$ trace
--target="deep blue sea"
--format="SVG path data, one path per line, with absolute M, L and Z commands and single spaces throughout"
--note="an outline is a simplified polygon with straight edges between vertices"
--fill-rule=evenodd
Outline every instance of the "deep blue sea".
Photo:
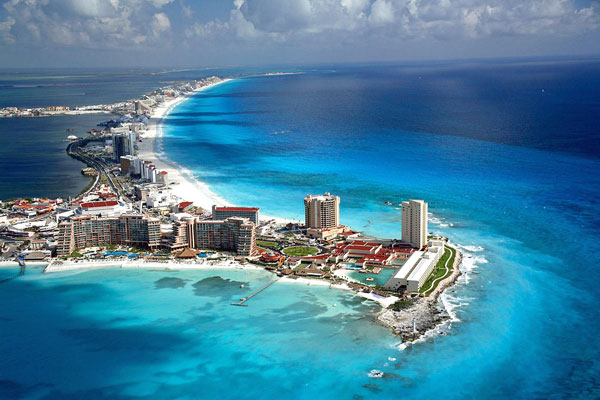
M 268 273 L 249 271 L 154 271 L 108 270 L 43 275 L 31 268 L 25 276 L 0 286 L 0 355 L 0 397 L 15 398 L 398 398 L 596 398 L 600 396 L 598 331 L 600 235 L 600 61 L 543 61 L 517 61 L 302 68 L 302 74 L 237 79 L 200 93 L 175 108 L 165 123 L 164 153 L 233 204 L 261 206 L 263 214 L 301 219 L 305 193 L 331 192 L 341 195 L 341 222 L 373 235 L 399 237 L 401 211 L 383 203 L 418 198 L 429 201 L 431 214 L 430 231 L 446 235 L 464 251 L 463 275 L 454 291 L 441 297 L 455 318 L 442 329 L 447 335 L 434 335 L 408 347 L 372 320 L 377 306 L 345 292 L 298 284 L 275 284 L 242 309 L 228 304 L 271 279 Z M 368 378 L 370 369 L 384 370 L 384 379 Z M 0 268 L 1 277 L 14 272 Z

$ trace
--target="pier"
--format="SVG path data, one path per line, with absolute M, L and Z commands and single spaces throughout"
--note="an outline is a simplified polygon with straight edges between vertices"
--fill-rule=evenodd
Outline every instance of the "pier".
M 14 276 L 0 280 L 0 284 L 2 284 L 10 281 L 24 275 L 25 273 L 26 266 L 24 261 L 22 260 L 18 260 L 19 266 L 20 266 L 20 270 L 18 274 Z
M 256 295 L 264 290 L 276 282 L 278 281 L 276 280 L 273 281 L 265 285 L 248 296 L 244 298 L 239 302 L 235 303 L 232 303 L 232 305 L 241 306 L 248 306 L 248 305 L 244 303 Z

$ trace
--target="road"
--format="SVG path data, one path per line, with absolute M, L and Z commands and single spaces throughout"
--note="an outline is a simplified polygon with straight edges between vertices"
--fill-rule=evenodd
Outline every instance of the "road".
M 94 189 L 101 181 L 101 177 L 104 176 L 114 192 L 118 194 L 123 199 L 129 203 L 131 199 L 124 195 L 124 190 L 120 183 L 114 181 L 108 165 L 103 162 L 103 161 L 90 157 L 83 152 L 79 146 L 81 142 L 77 141 L 69 144 L 67 148 L 68 154 L 72 156 L 75 155 L 81 160 L 91 166 L 98 172 L 99 176 L 95 183 L 88 192 Z
M 8 250 L 1 255 L 0 256 L 0 261 L 8 261 L 14 259 L 14 257 L 12 254 L 16 249 L 17 251 L 18 245 L 16 244 L 12 244 L 8 245 Z

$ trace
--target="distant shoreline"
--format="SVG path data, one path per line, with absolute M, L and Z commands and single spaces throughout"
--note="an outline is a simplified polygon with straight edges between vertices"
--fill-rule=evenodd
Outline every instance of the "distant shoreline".
M 163 153 L 157 153 L 157 145 L 162 145 L 163 127 L 164 121 L 176 106 L 189 99 L 196 93 L 200 92 L 220 84 L 230 81 L 230 79 L 224 79 L 219 82 L 207 85 L 197 89 L 190 95 L 180 97 L 166 102 L 158 108 L 154 109 L 148 121 L 146 131 L 142 136 L 142 142 L 138 144 L 138 158 L 145 160 L 150 161 L 155 165 L 157 169 L 166 171 L 168 176 L 169 190 L 174 194 L 187 201 L 192 201 L 195 205 L 209 210 L 213 204 L 217 204 L 230 205 L 227 201 L 219 196 L 210 189 L 209 186 L 195 178 L 190 171 L 185 170 L 170 159 Z
M 138 157 L 152 162 L 158 169 L 166 171 L 169 183 L 168 190 L 186 201 L 192 201 L 195 205 L 207 210 L 211 209 L 213 205 L 234 206 L 230 201 L 214 192 L 208 185 L 197 178 L 193 172 L 173 161 L 167 154 L 160 150 L 163 146 L 164 124 L 170 113 L 182 103 L 190 99 L 197 93 L 234 80 L 236 78 L 226 78 L 218 82 L 207 85 L 197 89 L 190 95 L 172 100 L 155 109 L 149 119 L 147 129 L 142 138 L 142 142 L 138 146 Z M 270 219 L 280 223 L 287 223 L 291 220 L 274 216 L 263 215 L 261 219 Z M 173 181 L 176 185 L 170 185 Z M 273 74 L 277 76 L 282 74 Z

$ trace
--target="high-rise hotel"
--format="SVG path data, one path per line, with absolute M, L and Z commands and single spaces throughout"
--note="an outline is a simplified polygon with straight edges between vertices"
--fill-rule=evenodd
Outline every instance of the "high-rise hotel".
M 110 244 L 143 247 L 153 250 L 159 248 L 161 243 L 160 220 L 140 215 L 122 215 L 114 218 L 97 218 L 89 216 L 74 218 L 68 222 L 64 222 L 59 225 L 59 232 L 57 250 L 57 255 L 68 255 L 75 249 L 93 246 L 100 246 Z
M 326 193 L 323 195 L 314 195 L 308 194 L 304 200 L 305 212 L 305 224 L 307 228 L 319 229 L 336 227 L 340 225 L 339 220 L 339 211 L 340 197 Z
M 427 221 L 428 205 L 429 204 L 422 200 L 411 200 L 402 202 L 402 215 L 401 219 L 402 227 L 402 241 L 408 243 L 413 247 L 421 249 L 426 245 L 427 241 L 428 226 Z

